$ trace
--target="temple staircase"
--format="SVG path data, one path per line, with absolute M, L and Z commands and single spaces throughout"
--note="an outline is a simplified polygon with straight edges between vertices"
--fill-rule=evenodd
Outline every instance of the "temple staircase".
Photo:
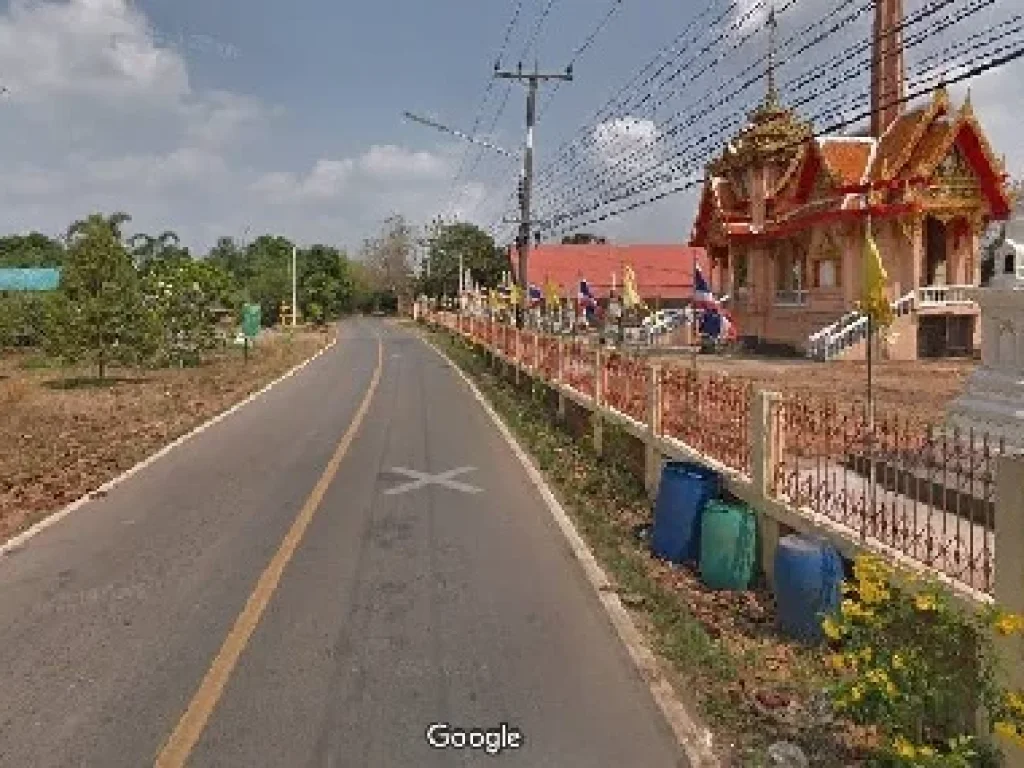
M 844 315 L 836 321 L 808 337 L 806 353 L 808 358 L 820 361 L 827 361 L 839 358 L 852 350 L 865 341 L 868 328 L 868 317 L 857 310 Z M 912 314 L 916 307 L 918 292 L 912 291 L 891 304 L 896 319 Z

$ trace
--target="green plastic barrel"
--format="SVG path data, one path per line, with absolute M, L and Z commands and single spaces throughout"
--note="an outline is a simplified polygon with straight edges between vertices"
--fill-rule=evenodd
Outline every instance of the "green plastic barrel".
M 756 518 L 753 512 L 745 506 L 710 500 L 705 507 L 701 524 L 700 571 L 703 582 L 711 589 L 737 591 L 747 589 L 753 579 L 756 560 Z

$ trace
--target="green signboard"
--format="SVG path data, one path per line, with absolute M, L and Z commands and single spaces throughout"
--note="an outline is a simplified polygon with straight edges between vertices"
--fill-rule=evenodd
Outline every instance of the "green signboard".
M 257 336 L 260 330 L 261 324 L 261 306 L 258 304 L 247 304 L 243 306 L 242 317 L 242 330 L 244 335 L 248 338 L 253 338 Z

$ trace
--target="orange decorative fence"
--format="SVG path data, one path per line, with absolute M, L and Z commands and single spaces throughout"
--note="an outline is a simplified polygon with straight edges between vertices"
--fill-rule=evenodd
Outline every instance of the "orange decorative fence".
M 847 537 L 896 551 L 975 590 L 992 594 L 994 586 L 995 467 L 1006 446 L 983 435 L 923 427 L 893 414 L 868 415 L 863 405 L 797 395 L 770 395 L 763 423 L 751 424 L 759 396 L 749 380 L 672 365 L 654 367 L 639 357 L 600 349 L 584 339 L 550 336 L 478 319 L 471 323 L 439 315 L 432 320 L 489 347 L 540 379 L 590 400 L 594 407 L 627 416 L 652 439 L 670 438 L 751 482 L 758 470 L 764 475 L 767 497 L 794 509 L 810 512 L 844 528 Z
M 671 366 L 662 370 L 662 384 L 661 420 L 663 435 L 677 439 L 729 467 L 749 475 L 751 470 L 751 459 L 749 425 L 750 407 L 753 389 L 749 382 L 718 375 L 700 374 L 692 369 Z

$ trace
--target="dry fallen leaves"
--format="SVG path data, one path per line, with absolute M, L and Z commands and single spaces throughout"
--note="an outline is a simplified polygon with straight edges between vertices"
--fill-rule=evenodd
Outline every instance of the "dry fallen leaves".
M 59 388 L 52 384 L 74 376 L 89 376 L 89 371 L 23 370 L 24 355 L 0 356 L 0 400 L 4 416 L 0 423 L 0 540 L 4 540 L 42 516 L 92 491 L 170 441 L 238 401 L 314 353 L 328 341 L 321 333 L 298 334 L 292 344 L 270 343 L 244 367 L 236 354 L 215 358 L 209 365 L 193 369 L 111 373 L 120 379 L 105 387 Z

